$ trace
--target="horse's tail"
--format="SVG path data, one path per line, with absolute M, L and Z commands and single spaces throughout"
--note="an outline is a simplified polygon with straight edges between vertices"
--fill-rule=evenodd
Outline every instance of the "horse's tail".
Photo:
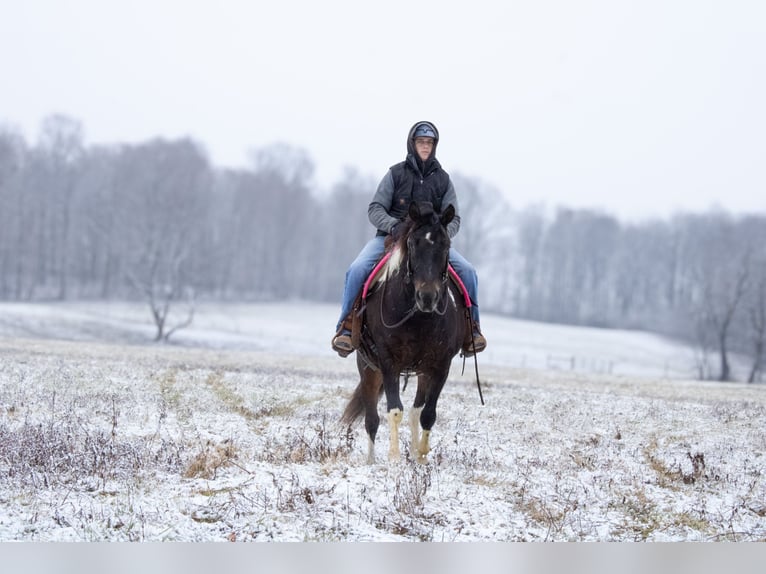
M 357 386 L 352 396 L 347 405 L 341 418 L 341 422 L 344 424 L 351 425 L 365 413 L 365 406 L 363 392 L 363 384 L 361 381 Z
M 368 408 L 373 408 L 377 403 L 384 391 L 382 381 L 382 376 L 379 370 L 376 370 L 367 365 L 362 357 L 358 354 L 357 359 L 357 363 L 360 373 L 360 380 L 351 397 L 347 405 L 341 418 L 341 422 L 350 425 L 365 414 Z

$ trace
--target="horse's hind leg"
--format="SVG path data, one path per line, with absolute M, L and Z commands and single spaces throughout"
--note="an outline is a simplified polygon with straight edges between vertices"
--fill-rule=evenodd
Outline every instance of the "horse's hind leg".
M 380 419 L 377 408 L 378 403 L 382 390 L 383 379 L 380 371 L 375 371 L 370 368 L 361 369 L 363 393 L 363 400 L 365 411 L 365 427 L 368 437 L 368 449 L 367 464 L 373 464 L 375 460 L 375 440 L 379 426 Z
M 365 416 L 365 427 L 368 437 L 368 448 L 367 463 L 372 465 L 375 461 L 375 439 L 380 419 L 376 410 L 373 412 L 367 412 Z

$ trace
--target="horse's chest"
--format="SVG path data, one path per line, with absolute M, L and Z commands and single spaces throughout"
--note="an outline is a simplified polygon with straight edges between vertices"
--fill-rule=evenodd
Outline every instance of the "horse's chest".
M 436 362 L 442 362 L 445 351 L 456 345 L 452 339 L 445 331 L 431 331 L 426 332 L 414 331 L 405 335 L 393 336 L 388 339 L 386 347 L 387 353 L 395 363 L 405 370 L 418 368 Z M 453 354 L 460 350 L 455 349 Z

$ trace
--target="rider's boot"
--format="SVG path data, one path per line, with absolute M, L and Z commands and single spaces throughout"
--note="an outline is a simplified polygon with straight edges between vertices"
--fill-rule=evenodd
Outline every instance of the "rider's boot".
M 466 337 L 462 349 L 462 355 L 465 357 L 471 357 L 476 353 L 480 353 L 486 348 L 487 344 L 486 338 L 482 334 L 478 323 L 469 322 L 473 329 L 467 329 L 467 333 L 471 333 L 471 335 Z
M 350 314 L 349 316 L 345 317 L 340 326 L 331 343 L 333 350 L 337 352 L 339 356 L 346 357 L 354 351 L 354 347 L 352 343 L 352 319 Z

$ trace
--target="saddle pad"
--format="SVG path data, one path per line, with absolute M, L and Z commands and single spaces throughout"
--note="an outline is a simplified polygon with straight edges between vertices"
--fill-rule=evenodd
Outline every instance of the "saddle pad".
M 388 252 L 380 260 L 373 269 L 364 284 L 362 292 L 362 299 L 365 300 L 376 277 L 391 257 L 392 253 Z M 459 288 L 463 296 L 466 308 L 470 308 L 472 306 L 471 301 L 464 284 L 457 273 L 451 265 L 448 265 L 448 271 L 451 278 Z

